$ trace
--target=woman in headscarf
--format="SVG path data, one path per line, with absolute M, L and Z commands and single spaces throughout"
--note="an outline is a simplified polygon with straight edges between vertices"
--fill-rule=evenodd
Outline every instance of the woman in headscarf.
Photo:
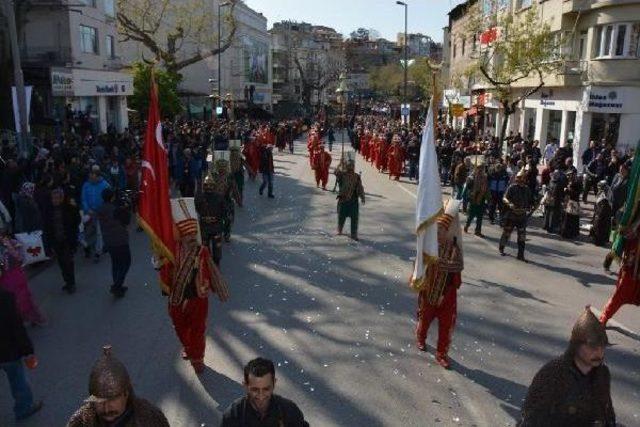
M 42 220 L 39 207 L 34 197 L 35 188 L 36 188 L 35 184 L 31 182 L 26 182 L 22 184 L 19 194 L 16 199 L 15 233 L 31 232 L 42 229 Z
M 28 286 L 27 277 L 22 267 L 23 257 L 20 248 L 20 243 L 15 240 L 10 238 L 5 229 L 0 232 L 0 288 L 14 295 L 19 313 L 23 321 L 40 326 L 46 323 L 45 318 L 36 304 Z

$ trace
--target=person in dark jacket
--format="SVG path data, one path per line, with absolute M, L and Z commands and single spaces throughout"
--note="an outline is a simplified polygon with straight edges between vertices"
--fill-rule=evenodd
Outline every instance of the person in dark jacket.
M 288 399 L 274 394 L 276 381 L 274 365 L 272 361 L 262 358 L 257 358 L 249 362 L 244 368 L 244 384 L 247 395 L 237 400 L 224 412 L 221 427 L 308 427 L 308 423 L 304 419 L 303 413 L 295 403 Z
M 74 293 L 76 289 L 74 261 L 74 255 L 76 251 L 78 243 L 78 229 L 81 219 L 78 207 L 67 198 L 65 196 L 64 190 L 59 188 L 53 190 L 51 194 L 51 206 L 46 210 L 43 236 L 45 245 L 48 249 L 52 250 L 56 257 L 62 273 L 65 284 L 62 289 L 70 294 Z
M 273 150 L 273 145 L 263 145 L 260 149 L 260 160 L 259 169 L 262 175 L 263 180 L 259 190 L 259 194 L 262 195 L 264 191 L 265 187 L 268 187 L 268 198 L 274 198 L 273 191 L 273 177 L 274 173 Z
M 612 403 L 610 389 L 610 371 L 604 363 L 604 355 L 608 340 L 605 328 L 587 306 L 573 328 L 568 349 L 564 354 L 544 365 L 535 376 L 530 386 L 522 408 L 522 417 L 517 426 L 526 427 L 596 426 L 612 427 L 616 425 L 614 408 Z
M 108 188 L 103 191 L 102 195 L 104 202 L 98 211 L 98 216 L 102 229 L 104 239 L 105 247 L 111 258 L 113 283 L 109 291 L 116 297 L 120 298 L 124 296 L 128 288 L 124 284 L 125 279 L 131 264 L 131 255 L 129 243 L 129 236 L 127 227 L 130 221 L 130 206 L 115 205 L 115 192 Z
M 26 377 L 23 364 L 33 370 L 37 365 L 37 361 L 31 341 L 25 329 L 23 322 L 18 313 L 14 295 L 0 289 L 0 369 L 6 373 L 14 400 L 14 412 L 16 420 L 22 420 L 27 418 L 39 411 L 44 404 L 40 401 L 34 401 L 33 394 Z

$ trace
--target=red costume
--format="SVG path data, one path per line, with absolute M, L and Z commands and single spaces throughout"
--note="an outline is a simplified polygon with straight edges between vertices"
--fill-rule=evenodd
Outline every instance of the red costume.
M 250 177 L 254 180 L 258 172 L 260 160 L 258 144 L 257 143 L 257 138 L 254 138 L 253 140 L 245 144 L 243 151 L 248 167 Z
M 220 301 L 226 301 L 228 297 L 228 289 L 217 267 L 213 264 L 211 255 L 208 248 L 198 243 L 196 236 L 197 232 L 197 219 L 186 219 L 176 223 L 180 236 L 180 240 L 177 245 L 176 256 L 176 262 L 172 276 L 172 281 L 169 299 L 169 313 L 178 337 L 183 347 L 184 353 L 183 357 L 189 360 L 197 373 L 201 373 L 204 369 L 205 336 L 208 310 L 208 294 L 210 290 L 218 295 Z
M 457 291 L 461 285 L 461 273 L 463 269 L 463 259 L 461 245 L 461 235 L 458 215 L 459 201 L 451 199 L 448 203 L 444 213 L 438 219 L 438 261 L 428 266 L 419 294 L 418 304 L 416 333 L 417 345 L 420 350 L 425 351 L 427 334 L 430 324 L 434 319 L 438 318 L 438 340 L 436 352 L 436 362 L 445 368 L 449 368 L 448 351 L 450 346 L 457 315 Z
M 601 323 L 606 324 L 624 304 L 629 304 L 640 305 L 640 292 L 639 265 L 640 259 L 638 251 L 640 243 L 638 236 L 630 239 L 625 243 L 621 266 L 614 293 L 608 301 L 600 317 Z
M 391 146 L 388 155 L 388 161 L 389 179 L 395 177 L 396 180 L 399 180 L 402 173 L 403 166 L 404 162 L 404 150 L 402 146 L 398 143 L 394 142 Z
M 313 158 L 313 167 L 315 174 L 315 178 L 317 186 L 320 187 L 321 184 L 325 191 L 328 183 L 329 175 L 329 170 L 332 159 L 331 155 L 323 149 L 324 148 L 320 146 Z

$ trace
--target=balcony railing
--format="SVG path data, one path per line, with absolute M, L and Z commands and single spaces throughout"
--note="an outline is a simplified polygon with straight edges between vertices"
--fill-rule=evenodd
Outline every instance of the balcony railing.
M 26 46 L 21 51 L 21 59 L 23 63 L 31 65 L 40 64 L 49 66 L 53 65 L 62 66 L 73 62 L 73 59 L 70 48 L 39 47 Z

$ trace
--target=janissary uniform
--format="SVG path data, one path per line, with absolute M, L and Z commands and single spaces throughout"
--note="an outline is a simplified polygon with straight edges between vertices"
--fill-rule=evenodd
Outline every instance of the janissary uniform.
M 345 171 L 337 176 L 339 188 L 339 193 L 337 197 L 338 223 L 338 233 L 341 234 L 347 218 L 351 218 L 351 238 L 358 239 L 359 207 L 359 202 L 365 203 L 365 195 L 360 175 L 355 173 L 355 162 L 352 160 L 348 160 Z
M 169 302 L 169 313 L 184 350 L 183 357 L 191 361 L 192 366 L 198 374 L 204 370 L 205 335 L 208 312 L 208 295 L 210 291 L 218 295 L 219 300 L 225 302 L 228 298 L 228 288 L 217 267 L 213 262 L 208 248 L 197 241 L 197 220 L 185 213 L 184 218 L 176 221 L 180 239 L 177 245 L 175 267 L 173 272 Z
M 245 161 L 242 156 L 240 148 L 240 140 L 235 140 L 230 142 L 230 148 L 229 146 L 230 156 L 230 172 L 235 182 L 238 193 L 238 199 L 241 204 L 243 200 L 244 185 L 245 181 L 244 171 L 245 165 Z
M 585 375 L 575 365 L 574 358 L 580 344 L 607 345 L 608 341 L 604 327 L 587 307 L 573 327 L 569 346 L 565 354 L 551 361 L 541 368 L 534 378 L 526 396 L 522 410 L 522 417 L 518 427 L 589 427 L 593 426 L 612 427 L 616 426 L 615 415 L 610 393 L 610 373 L 608 367 L 602 364 Z
M 613 294 L 606 304 L 600 317 L 600 321 L 605 325 L 623 305 L 627 304 L 640 305 L 640 239 L 639 235 L 640 227 L 640 219 L 636 219 L 632 224 L 627 234 L 629 236 L 625 242 L 621 260 L 621 264 L 615 290 Z
M 156 407 L 145 399 L 137 398 L 134 394 L 133 388 L 126 367 L 116 358 L 112 355 L 110 346 L 105 346 L 103 350 L 104 354 L 95 364 L 90 374 L 89 387 L 90 396 L 85 402 L 72 416 L 68 422 L 67 427 L 104 427 L 108 426 L 127 427 L 144 427 L 148 426 L 161 427 L 169 427 L 169 423 L 163 413 Z M 123 414 L 111 423 L 107 423 L 102 420 L 96 410 L 95 405 L 121 396 L 128 393 L 127 405 Z
M 418 321 L 416 331 L 417 346 L 421 351 L 426 351 L 426 338 L 430 324 L 434 319 L 438 318 L 438 339 L 436 355 L 436 362 L 445 368 L 449 368 L 448 353 L 456 321 L 457 311 L 457 292 L 461 284 L 461 273 L 463 269 L 463 258 L 461 234 L 458 210 L 460 204 L 459 200 L 450 199 L 443 214 L 437 219 L 438 229 L 438 262 L 427 267 L 426 276 L 426 284 L 419 294 L 417 317 Z
M 518 259 L 524 261 L 524 257 L 526 238 L 526 230 L 528 219 L 528 213 L 532 206 L 533 202 L 533 197 L 529 188 L 526 184 L 526 173 L 523 168 L 517 175 L 515 183 L 511 184 L 507 189 L 503 199 L 506 211 L 504 215 L 504 222 L 503 231 L 499 245 L 499 250 L 502 255 L 505 255 L 504 249 L 509 240 L 514 228 L 517 230 Z

